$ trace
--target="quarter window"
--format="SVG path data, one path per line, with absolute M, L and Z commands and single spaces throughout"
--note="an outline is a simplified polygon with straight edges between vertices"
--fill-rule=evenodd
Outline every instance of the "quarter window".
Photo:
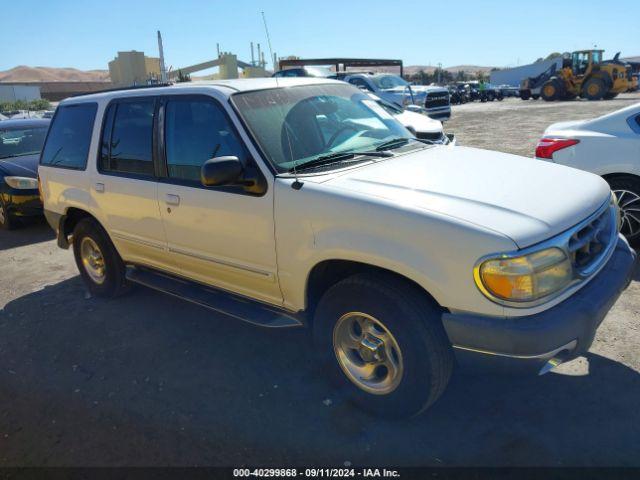
M 226 156 L 236 156 L 246 165 L 247 155 L 222 109 L 212 101 L 201 99 L 169 99 L 165 111 L 165 140 L 168 177 L 187 181 L 200 183 L 200 171 L 204 162 L 215 157 Z
M 153 152 L 153 128 L 155 104 L 155 99 L 148 99 L 122 102 L 111 104 L 105 118 L 105 122 L 101 144 L 100 171 L 152 177 L 154 175 Z
M 75 169 L 85 169 L 97 107 L 96 103 L 86 103 L 58 107 L 53 121 L 42 153 L 41 160 L 41 165 Z
M 363 80 L 360 78 L 355 78 L 349 79 L 349 83 L 350 83 L 361 89 L 366 89 L 364 90 L 372 91 L 371 87 Z

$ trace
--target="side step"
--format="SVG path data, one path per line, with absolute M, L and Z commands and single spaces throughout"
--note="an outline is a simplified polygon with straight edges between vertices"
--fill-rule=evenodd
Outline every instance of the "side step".
M 259 326 L 275 328 L 303 326 L 302 316 L 298 316 L 245 298 L 159 272 L 139 267 L 128 266 L 126 270 L 126 278 L 130 281 L 174 296 L 226 315 Z

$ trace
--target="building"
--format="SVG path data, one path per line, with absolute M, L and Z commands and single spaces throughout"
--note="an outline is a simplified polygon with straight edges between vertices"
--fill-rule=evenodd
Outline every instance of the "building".
M 122 86 L 143 85 L 152 82 L 157 82 L 160 78 L 160 60 L 156 57 L 146 57 L 143 52 L 132 50 L 133 51 L 118 52 L 117 57 L 108 63 L 111 81 L 115 86 Z
M 0 102 L 14 102 L 18 100 L 30 101 L 40 99 L 41 95 L 40 87 L 36 85 L 13 83 L 0 83 Z
M 558 57 L 556 58 L 518 67 L 493 71 L 490 74 L 490 83 L 496 85 L 508 85 L 516 87 L 519 87 L 522 80 L 526 78 L 538 76 L 546 70 L 553 64 L 556 64 L 558 70 L 562 68 L 562 57 Z

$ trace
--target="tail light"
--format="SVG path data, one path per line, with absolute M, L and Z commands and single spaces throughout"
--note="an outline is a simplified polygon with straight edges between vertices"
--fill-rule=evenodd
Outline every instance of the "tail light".
M 579 143 L 579 140 L 574 139 L 552 138 L 542 138 L 538 143 L 536 148 L 535 155 L 538 158 L 549 159 L 553 159 L 553 154 L 558 151 L 575 145 Z

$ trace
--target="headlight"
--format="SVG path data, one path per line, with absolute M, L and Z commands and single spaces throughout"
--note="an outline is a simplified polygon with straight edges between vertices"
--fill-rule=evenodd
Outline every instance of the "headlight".
M 615 193 L 611 192 L 611 196 L 610 203 L 614 208 L 614 210 L 616 218 L 616 223 L 617 231 L 620 232 L 622 220 L 620 208 L 617 197 L 616 197 Z
M 37 179 L 25 177 L 9 176 L 4 177 L 5 182 L 11 187 L 15 189 L 38 189 L 38 183 Z
M 509 257 L 504 256 L 485 260 L 476 267 L 474 274 L 476 283 L 482 292 L 488 297 L 501 303 L 523 303 L 535 301 L 564 289 L 573 280 L 573 270 L 571 262 L 563 250 L 553 247 L 523 256 Z

